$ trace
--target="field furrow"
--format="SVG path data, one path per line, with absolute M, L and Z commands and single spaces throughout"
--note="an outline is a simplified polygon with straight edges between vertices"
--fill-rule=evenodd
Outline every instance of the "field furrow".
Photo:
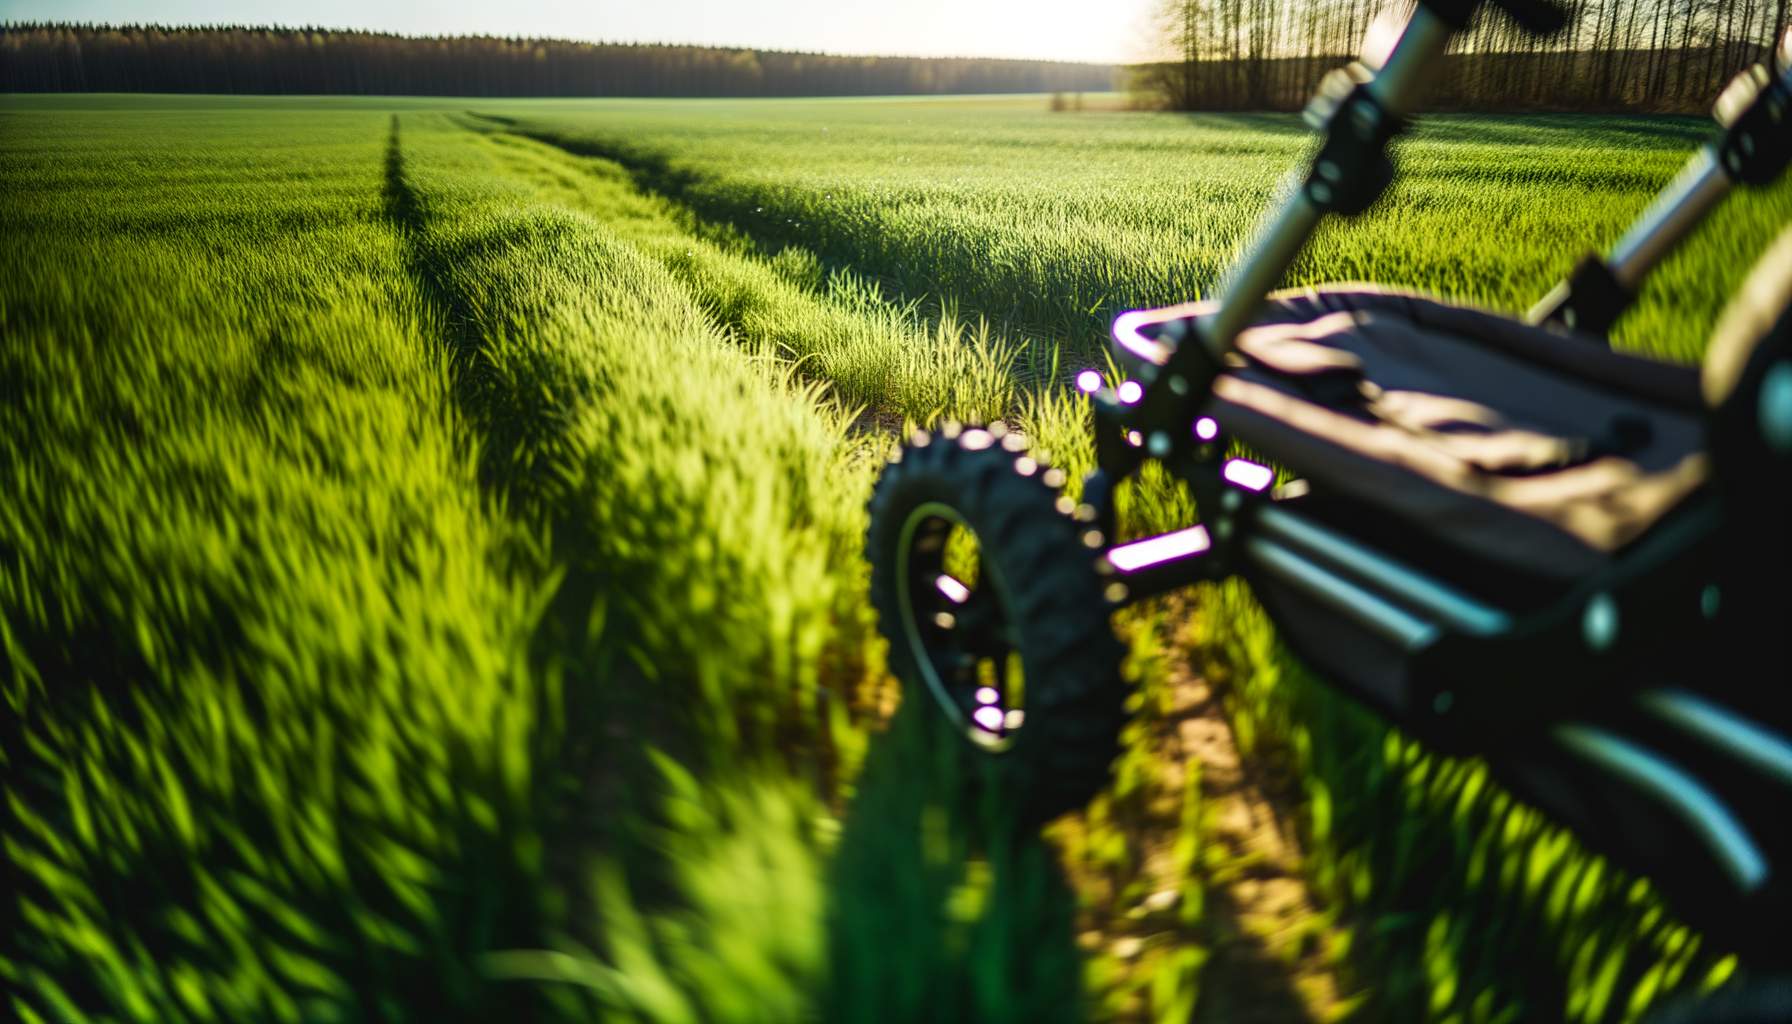
M 620 166 L 599 158 L 581 158 L 523 136 L 488 130 L 481 133 L 504 176 L 532 187 L 538 200 L 590 215 L 678 279 L 715 327 L 748 347 L 768 351 L 794 364 L 803 377 L 824 383 L 833 397 L 849 405 L 865 407 L 889 421 L 929 422 L 941 416 L 982 422 L 1011 415 L 1018 406 L 1018 382 L 1038 380 L 1049 369 L 1050 353 L 991 334 L 986 324 L 966 324 L 948 310 L 924 319 L 917 304 L 886 303 L 873 284 L 847 267 L 826 274 L 808 250 L 793 245 L 766 259 L 738 235 L 714 230 L 665 200 L 639 191 Z
M 829 266 L 854 266 L 909 298 L 947 296 L 1010 330 L 1086 346 L 1100 339 L 1117 311 L 1185 300 L 1206 293 L 1276 193 L 1306 142 L 1299 119 L 1283 115 L 1061 115 L 996 100 L 892 100 L 854 104 L 808 103 L 600 101 L 558 110 L 481 106 L 515 131 L 579 153 L 619 160 L 642 184 L 769 245 L 800 244 Z M 1353 279 L 1412 286 L 1493 308 L 1524 309 L 1570 268 L 1584 250 L 1610 244 L 1652 192 L 1671 178 L 1710 123 L 1694 118 L 1621 119 L 1565 115 L 1541 119 L 1454 115 L 1426 118 L 1398 153 L 1403 178 L 1370 218 L 1326 229 L 1292 271 L 1290 285 Z M 1695 360 L 1720 306 L 1774 231 L 1792 212 L 1792 188 L 1783 185 L 1767 193 L 1739 197 L 1717 215 L 1696 250 L 1670 262 L 1619 332 L 1619 342 L 1668 358 Z

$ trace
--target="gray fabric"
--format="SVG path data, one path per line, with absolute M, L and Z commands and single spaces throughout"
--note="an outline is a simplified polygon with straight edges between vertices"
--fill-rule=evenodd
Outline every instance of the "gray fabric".
M 1237 364 L 1216 382 L 1210 412 L 1239 439 L 1308 479 L 1315 488 L 1349 497 L 1428 539 L 1544 578 L 1570 580 L 1589 574 L 1702 485 L 1708 475 L 1696 372 L 1609 352 L 1499 317 L 1397 293 L 1355 289 L 1301 292 L 1277 297 L 1264 321 L 1240 339 Z

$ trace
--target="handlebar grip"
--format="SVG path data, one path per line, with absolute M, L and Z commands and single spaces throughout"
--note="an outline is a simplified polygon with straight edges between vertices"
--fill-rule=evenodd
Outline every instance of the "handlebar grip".
M 1551 36 L 1564 29 L 1569 19 L 1568 9 L 1557 0 L 1491 0 L 1492 5 L 1499 8 L 1526 32 L 1541 37 Z M 1421 0 L 1422 4 L 1460 30 L 1466 28 L 1483 0 Z
M 1569 12 L 1566 6 L 1556 0 L 1493 0 L 1494 4 L 1501 9 L 1524 30 L 1539 37 L 1553 36 L 1565 28 L 1569 20 Z

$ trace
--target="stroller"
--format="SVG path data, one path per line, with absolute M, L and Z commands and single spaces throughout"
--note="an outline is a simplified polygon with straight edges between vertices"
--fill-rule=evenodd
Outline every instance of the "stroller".
M 1113 609 L 1195 583 L 1243 576 L 1289 645 L 1320 676 L 1438 750 L 1484 757 L 1502 783 L 1620 864 L 1654 878 L 1680 917 L 1738 953 L 1751 968 L 1786 970 L 1792 949 L 1792 629 L 1783 590 L 1792 571 L 1792 230 L 1769 251 L 1720 325 L 1701 370 L 1614 353 L 1603 340 L 1649 271 L 1733 185 L 1772 182 L 1792 155 L 1792 32 L 1770 64 L 1741 74 L 1716 108 L 1721 129 L 1606 257 L 1590 256 L 1522 321 L 1383 288 L 1352 286 L 1270 294 L 1323 215 L 1363 212 L 1394 177 L 1388 150 L 1454 33 L 1467 27 L 1479 0 L 1422 0 L 1382 68 L 1333 71 L 1306 114 L 1323 135 L 1308 172 L 1210 302 L 1123 313 L 1112 328 L 1120 380 L 1085 370 L 1076 381 L 1092 402 L 1097 463 L 1076 502 L 1061 492 L 1067 478 L 1028 455 L 1025 439 L 997 424 L 919 431 L 893 458 L 873 490 L 868 545 L 873 599 L 897 674 L 947 728 L 994 764 L 1011 803 L 1033 825 L 1084 803 L 1105 784 L 1125 712 Z M 1152 460 L 1191 489 L 1203 522 L 1170 533 L 1115 544 L 1114 487 Z M 1495 0 L 1527 31 L 1560 30 L 1562 12 L 1542 0 Z M 1235 453 L 1246 450 L 1294 475 L 1277 487 L 1277 471 Z

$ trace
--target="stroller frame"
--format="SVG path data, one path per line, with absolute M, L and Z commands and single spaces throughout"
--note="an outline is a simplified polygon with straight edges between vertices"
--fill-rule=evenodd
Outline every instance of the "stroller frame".
M 1402 131 L 1453 36 L 1468 26 L 1482 0 L 1424 0 L 1378 71 L 1356 64 L 1327 76 L 1305 118 L 1324 134 L 1305 176 L 1263 227 L 1212 302 L 1125 313 L 1112 326 L 1120 382 L 1084 370 L 1076 382 L 1092 402 L 1097 469 L 1085 479 L 1081 504 L 1058 497 L 1055 510 L 1074 524 L 1062 548 L 1041 542 L 1051 559 L 1094 557 L 1094 591 L 1078 576 L 1017 578 L 1015 570 L 990 565 L 996 611 L 1070 619 L 1065 609 L 1092 600 L 1105 612 L 1193 584 L 1240 576 L 1284 586 L 1395 650 L 1406 668 L 1403 693 L 1344 689 L 1423 741 L 1446 752 L 1484 755 L 1509 786 L 1573 828 L 1587 819 L 1527 776 L 1526 762 L 1537 757 L 1602 772 L 1645 797 L 1678 837 L 1640 856 L 1616 837 L 1584 836 L 1621 863 L 1657 878 L 1683 917 L 1720 937 L 1752 963 L 1783 966 L 1792 960 L 1769 907 L 1792 908 L 1780 867 L 1792 868 L 1792 838 L 1782 826 L 1765 835 L 1760 812 L 1744 816 L 1697 775 L 1604 723 L 1540 716 L 1537 710 L 1635 697 L 1635 713 L 1694 736 L 1750 778 L 1751 789 L 1792 801 L 1792 739 L 1687 689 L 1639 686 L 1633 679 L 1657 674 L 1665 635 L 1714 643 L 1713 623 L 1728 599 L 1707 569 L 1721 557 L 1724 511 L 1711 495 L 1695 495 L 1592 575 L 1521 611 L 1488 600 L 1298 510 L 1298 483 L 1275 489 L 1273 469 L 1227 453 L 1229 438 L 1204 411 L 1237 340 L 1262 314 L 1274 288 L 1326 215 L 1356 215 L 1371 206 L 1394 177 L 1387 146 Z M 1590 255 L 1525 317 L 1571 346 L 1597 344 L 1629 305 L 1646 276 L 1736 184 L 1764 185 L 1782 174 L 1792 152 L 1792 36 L 1788 32 L 1771 70 L 1758 66 L 1737 77 L 1717 106 L 1720 129 L 1605 257 Z M 991 613 L 940 568 L 947 528 L 966 523 L 943 491 L 903 507 L 882 481 L 872 504 L 873 593 L 899 675 L 925 682 L 949 721 L 991 752 L 1009 751 L 1020 712 L 992 719 L 949 688 L 915 581 L 937 580 L 952 614 L 933 616 L 961 637 L 989 636 Z M 1150 461 L 1187 483 L 1203 515 L 1199 526 L 1114 544 L 1114 488 Z M 927 459 L 936 469 L 1017 440 L 997 425 L 917 435 L 898 459 Z M 1496 0 L 1496 5 L 1533 33 L 1556 32 L 1565 18 L 1548 0 Z M 1116 712 L 1101 697 L 1080 693 L 1049 712 L 1105 730 Z M 1036 820 L 1078 804 L 1095 790 L 1091 784 L 1065 787 L 1032 808 Z M 1070 765 L 1061 751 L 1015 769 L 1032 775 Z M 1089 632 L 1075 644 L 1112 660 L 1111 641 Z M 1027 708 L 1029 729 L 1041 712 Z
M 1461 23 L 1423 3 L 1380 73 L 1337 99 L 1331 79 L 1306 116 L 1328 133 L 1308 178 L 1285 201 L 1222 287 L 1219 302 L 1124 313 L 1112 326 L 1116 353 L 1139 390 L 1084 385 L 1094 405 L 1097 465 L 1083 492 L 1107 535 L 1113 535 L 1112 488 L 1154 459 L 1189 483 L 1201 508 L 1219 510 L 1211 524 L 1109 548 L 1098 570 L 1122 583 L 1109 602 L 1117 607 L 1196 583 L 1228 579 L 1242 563 L 1279 576 L 1400 647 L 1422 666 L 1419 698 L 1402 724 L 1451 751 L 1468 751 L 1511 724 L 1512 689 L 1495 701 L 1476 701 L 1489 679 L 1522 679 L 1524 666 L 1547 656 L 1595 686 L 1643 634 L 1684 620 L 1674 609 L 1694 607 L 1714 617 L 1722 595 L 1697 573 L 1672 572 L 1676 555 L 1708 543 L 1722 521 L 1707 506 L 1624 553 L 1608 573 L 1587 581 L 1541 610 L 1517 618 L 1348 537 L 1278 506 L 1267 485 L 1273 476 L 1247 459 L 1223 457 L 1227 438 L 1199 411 L 1230 350 L 1327 213 L 1353 215 L 1367 208 L 1392 178 L 1384 147 L 1399 128 L 1379 129 L 1366 139 L 1358 126 L 1397 122 L 1422 91 L 1423 68 L 1434 67 Z M 1780 122 L 1792 116 L 1792 33 L 1787 33 L 1773 77 L 1759 66 L 1738 76 L 1719 105 L 1724 125 L 1627 231 L 1608 258 L 1590 255 L 1526 316 L 1580 343 L 1602 339 L 1649 274 L 1737 184 L 1767 184 L 1779 177 L 1792 155 L 1792 131 Z M 1665 711 L 1698 721 L 1740 745 L 1750 733 L 1687 710 Z M 1355 192 L 1339 184 L 1351 164 L 1359 168 Z
M 1112 546 L 1097 569 L 1117 582 L 1105 594 L 1115 607 L 1195 583 L 1238 575 L 1273 577 L 1397 647 L 1408 661 L 1410 690 L 1398 704 L 1356 693 L 1397 724 L 1446 753 L 1490 755 L 1498 770 L 1500 747 L 1538 720 L 1537 708 L 1639 689 L 1625 680 L 1648 675 L 1662 635 L 1686 635 L 1689 617 L 1702 627 L 1717 616 L 1725 596 L 1706 568 L 1716 562 L 1724 517 L 1714 501 L 1697 502 L 1543 607 L 1513 615 L 1274 500 L 1271 471 L 1243 458 L 1225 458 L 1227 437 L 1198 412 L 1231 349 L 1326 214 L 1358 214 L 1393 177 L 1384 150 L 1456 31 L 1466 25 L 1464 6 L 1422 3 L 1379 74 L 1328 79 L 1306 117 L 1326 134 L 1306 179 L 1284 202 L 1221 289 L 1218 305 L 1126 312 L 1113 324 L 1115 351 L 1138 390 L 1099 386 L 1091 390 L 1099 468 L 1084 485 L 1104 532 L 1113 535 L 1112 488 L 1153 458 L 1188 483 L 1207 522 L 1175 534 Z M 1792 146 L 1792 33 L 1787 33 L 1772 72 L 1758 66 L 1737 76 L 1716 108 L 1721 127 L 1604 258 L 1592 254 L 1527 314 L 1527 321 L 1560 332 L 1568 345 L 1600 340 L 1634 299 L 1643 280 L 1737 184 L 1769 184 L 1786 169 Z M 1649 794 L 1701 840 L 1725 881 L 1663 879 L 1693 910 L 1687 916 L 1734 936 L 1740 948 L 1777 961 L 1790 957 L 1783 934 L 1734 927 L 1746 899 L 1766 888 L 1778 844 L 1763 843 L 1701 779 L 1616 731 L 1584 722 L 1560 721 L 1547 728 L 1553 743 Z M 1640 708 L 1792 788 L 1792 740 L 1685 690 L 1667 688 L 1643 694 Z M 1529 9 L 1516 12 L 1535 28 L 1549 27 Z

